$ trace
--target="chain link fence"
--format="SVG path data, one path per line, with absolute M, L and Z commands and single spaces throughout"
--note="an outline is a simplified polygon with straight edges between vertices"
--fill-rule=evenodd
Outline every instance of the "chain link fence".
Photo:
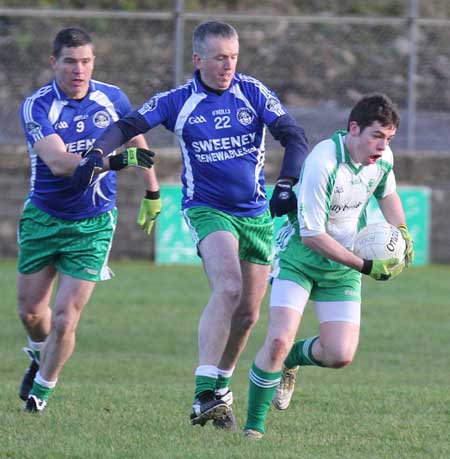
M 450 19 L 420 18 L 416 0 L 394 1 L 398 15 L 390 17 L 370 16 L 337 16 L 314 14 L 306 16 L 244 15 L 222 12 L 192 13 L 184 8 L 184 2 L 177 1 L 173 10 L 128 12 L 74 10 L 0 9 L 0 143 L 17 144 L 24 142 L 18 111 L 23 98 L 53 78 L 49 59 L 53 37 L 62 27 L 81 26 L 91 33 L 95 42 L 96 64 L 94 78 L 121 86 L 136 107 L 157 92 L 169 89 L 190 78 L 192 72 L 191 55 L 191 37 L 194 27 L 203 20 L 215 18 L 229 22 L 236 27 L 240 35 L 241 52 L 238 71 L 254 76 L 276 91 L 291 112 L 306 129 L 311 145 L 328 136 L 335 130 L 345 127 L 349 109 L 363 93 L 378 91 L 386 92 L 399 106 L 402 113 L 402 122 L 394 145 L 396 149 L 430 151 L 448 153 L 450 143 L 450 46 Z M 161 128 L 152 131 L 150 141 L 153 146 L 173 146 L 173 136 Z

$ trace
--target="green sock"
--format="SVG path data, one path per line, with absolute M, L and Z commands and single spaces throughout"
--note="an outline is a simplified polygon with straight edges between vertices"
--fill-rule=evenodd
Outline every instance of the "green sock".
M 249 375 L 250 380 L 249 387 L 248 409 L 247 416 L 247 420 L 245 425 L 245 429 L 251 429 L 263 433 L 265 432 L 264 423 L 266 416 L 271 404 L 272 398 L 280 380 L 281 372 L 269 373 L 258 368 L 254 362 Z
M 230 386 L 231 377 L 227 377 L 220 375 L 219 375 L 216 382 L 216 389 L 224 389 Z
M 195 377 L 195 390 L 194 397 L 197 397 L 199 393 L 206 391 L 214 391 L 216 387 L 216 384 L 217 378 L 210 377 L 208 376 L 203 376 L 199 375 Z
M 315 336 L 305 339 L 301 340 L 295 343 L 292 348 L 285 360 L 284 365 L 288 368 L 292 368 L 299 365 L 302 366 L 324 366 L 314 358 L 312 354 L 312 348 L 315 341 L 320 337 Z
M 32 388 L 30 392 L 31 395 L 34 395 L 43 400 L 47 401 L 54 388 L 48 388 L 41 385 L 34 381 L 33 384 Z
M 41 350 L 44 344 L 44 341 L 36 341 L 32 340 L 28 335 L 28 340 L 29 348 L 32 351 L 33 355 L 33 359 L 38 363 L 40 363 L 40 356 Z

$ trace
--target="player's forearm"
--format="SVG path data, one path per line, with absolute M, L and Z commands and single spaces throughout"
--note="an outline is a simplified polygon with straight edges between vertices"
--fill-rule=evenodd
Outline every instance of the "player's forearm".
M 138 112 L 134 112 L 129 115 L 119 120 L 115 123 L 109 126 L 95 142 L 93 148 L 101 150 L 106 156 L 120 146 L 128 142 L 129 140 L 146 132 L 149 128 L 144 118 Z
M 302 237 L 302 241 L 305 246 L 325 257 L 359 271 L 363 268 L 364 261 L 343 246 L 329 235 L 327 233 L 323 233 L 315 236 L 306 236 Z
M 54 176 L 71 176 L 78 165 L 81 159 L 80 155 L 67 152 L 65 144 L 59 136 L 55 134 L 53 134 L 41 139 L 34 144 L 34 149 L 38 155 L 47 166 Z
M 106 156 L 120 146 L 126 143 L 129 139 L 124 135 L 117 122 L 108 127 L 96 141 L 94 142 L 93 149 L 100 150 Z
M 405 217 L 403 207 L 399 196 L 397 192 L 395 192 L 383 198 L 378 200 L 378 204 L 383 215 L 387 222 L 397 227 L 400 225 L 405 224 Z
M 63 176 L 68 177 L 73 176 L 79 165 L 82 159 L 80 155 L 77 155 L 65 152 L 60 152 L 59 157 L 45 163 L 49 168 L 54 176 Z M 95 169 L 94 174 L 96 175 L 102 172 L 110 169 L 109 162 L 109 157 L 104 157 L 106 158 L 102 158 L 103 168 L 99 167 Z
M 150 169 L 142 169 L 142 174 L 144 181 L 145 185 L 145 189 L 148 191 L 155 192 L 160 190 L 159 182 L 158 182 L 154 167 Z
M 308 153 L 308 143 L 304 129 L 289 115 L 284 115 L 270 124 L 269 129 L 274 138 L 279 141 L 285 149 L 285 151 L 279 176 L 281 178 L 293 178 L 296 182 L 299 177 L 301 168 Z
M 81 160 L 79 155 L 70 154 L 66 152 L 61 152 L 60 158 L 53 158 L 49 161 L 44 161 L 54 176 L 71 176 Z

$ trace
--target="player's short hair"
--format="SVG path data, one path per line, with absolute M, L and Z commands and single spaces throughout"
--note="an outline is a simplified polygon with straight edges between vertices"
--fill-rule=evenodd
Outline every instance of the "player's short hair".
M 350 122 L 355 121 L 362 130 L 377 120 L 383 127 L 389 126 L 393 126 L 396 128 L 399 126 L 400 118 L 396 107 L 389 97 L 381 93 L 367 95 L 360 99 L 351 111 L 348 120 L 348 125 L 347 129 L 350 129 Z
M 93 43 L 91 38 L 89 34 L 84 30 L 80 28 L 70 27 L 71 28 L 66 28 L 59 31 L 54 40 L 53 45 L 52 55 L 57 59 L 60 55 L 63 47 L 78 47 L 86 45 L 91 45 L 93 48 Z
M 238 39 L 238 34 L 235 28 L 229 24 L 217 21 L 210 21 L 199 24 L 195 29 L 193 35 L 193 52 L 201 56 L 206 53 L 206 39 L 210 36 L 218 36 L 229 39 L 234 38 Z

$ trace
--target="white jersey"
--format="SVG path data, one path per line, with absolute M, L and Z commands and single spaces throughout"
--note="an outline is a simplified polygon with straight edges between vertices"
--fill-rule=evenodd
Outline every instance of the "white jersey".
M 325 232 L 345 247 L 351 250 L 353 246 L 353 240 L 358 230 L 366 224 L 366 208 L 372 194 L 378 199 L 386 197 L 396 191 L 396 183 L 393 171 L 393 155 L 391 149 L 387 147 L 382 156 L 373 164 L 365 166 L 353 162 L 345 145 L 345 139 L 346 131 L 338 131 L 331 138 L 321 142 L 315 146 L 305 161 L 300 180 L 297 186 L 298 205 L 298 219 L 301 236 L 315 236 Z

